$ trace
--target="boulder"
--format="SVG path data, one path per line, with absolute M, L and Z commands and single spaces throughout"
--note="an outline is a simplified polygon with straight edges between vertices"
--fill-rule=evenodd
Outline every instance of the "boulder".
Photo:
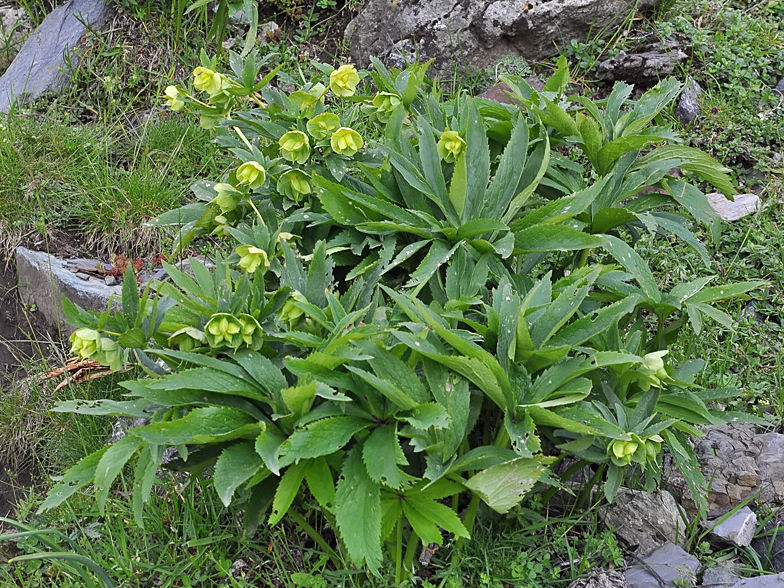
M 629 588 L 663 588 L 663 586 L 694 586 L 697 573 L 700 569 L 699 560 L 672 543 L 667 543 L 646 557 L 631 562 L 626 572 L 626 583 Z
M 660 0 L 443 0 L 368 0 L 363 5 L 362 12 L 346 27 L 345 38 L 349 43 L 351 56 L 362 67 L 368 66 L 372 55 L 389 65 L 399 67 L 416 59 L 422 62 L 435 59 L 430 73 L 445 76 L 483 68 L 504 56 L 521 56 L 528 60 L 538 60 L 558 54 L 558 47 L 564 47 L 574 40 L 583 42 L 601 32 L 610 35 L 621 21 L 635 11 L 651 11 Z
M 677 65 L 689 57 L 676 46 L 655 45 L 653 46 L 645 46 L 632 53 L 621 51 L 616 55 L 600 62 L 597 72 L 597 78 L 607 81 L 623 81 L 637 85 L 648 86 L 653 85 L 661 79 L 673 74 Z
M 697 82 L 690 77 L 684 86 L 680 96 L 679 101 L 674 111 L 674 115 L 682 124 L 685 127 L 689 126 L 701 113 L 701 109 L 699 97 L 702 93 L 702 89 Z
M 784 573 L 780 573 L 775 575 L 767 575 L 744 579 L 734 585 L 732 588 L 784 588 Z
M 766 562 L 771 568 L 780 573 L 784 572 L 784 520 L 782 520 L 782 516 L 777 514 L 772 520 L 768 521 L 764 527 L 760 537 L 753 541 L 752 546 L 755 551 L 759 554 L 761 561 Z
M 719 565 L 708 569 L 704 571 L 701 584 L 700 585 L 706 588 L 729 588 L 735 585 L 740 579 L 733 569 Z
M 677 505 L 672 495 L 665 490 L 657 494 L 649 494 L 645 492 L 621 489 L 613 503 L 607 506 L 603 513 L 605 525 L 614 529 L 617 536 L 630 545 L 639 546 L 639 554 L 647 555 L 668 542 L 676 544 L 682 543 L 683 537 L 684 523 L 680 518 Z
M 64 85 L 67 79 L 62 70 L 65 66 L 65 58 L 78 44 L 89 27 L 99 29 L 108 18 L 110 10 L 105 0 L 69 0 L 49 14 L 37 29 L 28 39 L 12 63 L 0 78 L 0 112 L 7 113 L 16 100 L 25 97 L 34 100 L 48 90 L 59 91 Z
M 717 193 L 708 193 L 706 196 L 710 205 L 721 218 L 726 221 L 733 222 L 751 214 L 760 209 L 760 198 L 754 194 L 739 194 L 734 196 L 734 201 L 728 200 L 723 194 Z
M 711 528 L 709 536 L 712 540 L 722 543 L 730 543 L 740 547 L 744 547 L 750 545 L 755 534 L 757 518 L 755 513 L 747 506 L 745 506 L 716 525 Z

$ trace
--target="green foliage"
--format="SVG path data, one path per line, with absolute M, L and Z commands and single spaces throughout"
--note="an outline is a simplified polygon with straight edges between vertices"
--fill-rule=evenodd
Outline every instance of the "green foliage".
M 702 191 L 667 174 L 673 166 L 687 169 L 731 193 L 732 186 L 720 165 L 700 152 L 670 143 L 676 136 L 654 121 L 679 90 L 677 83 L 665 81 L 633 103 L 622 84 L 601 105 L 583 99 L 575 110 L 562 97 L 570 76 L 564 61 L 540 93 L 510 79 L 519 108 L 459 96 L 444 102 L 424 81 L 424 65 L 397 72 L 378 65 L 372 74 L 381 92 L 374 97 L 355 95 L 362 78 L 351 66 L 322 68 L 329 84 L 314 80 L 289 94 L 267 87 L 274 71 L 257 82 L 261 63 L 232 57 L 233 78 L 214 72 L 206 55 L 195 82 L 212 99 L 210 106 L 167 92 L 172 108 L 219 109 L 216 140 L 243 163 L 219 182 L 194 185 L 198 202 L 164 215 L 158 223 L 180 229 L 178 249 L 206 232 L 225 239 L 229 256 L 216 255 L 214 270 L 191 259 L 191 274 L 167 263 L 169 278 L 139 293 L 131 274 L 126 277 L 122 312 L 89 313 L 65 302 L 68 319 L 96 336 L 74 346 L 82 355 L 100 358 L 110 348 L 113 362 L 138 361 L 148 377 L 123 383 L 127 400 L 62 404 L 58 410 L 95 414 L 145 416 L 151 423 L 131 430 L 121 442 L 93 453 L 68 471 L 41 508 L 54 508 L 92 481 L 100 509 L 115 478 L 134 460 L 134 516 L 141 525 L 164 449 L 174 446 L 181 458 L 166 466 L 210 480 L 223 504 L 245 508 L 244 531 L 252 535 L 268 509 L 267 526 L 289 518 L 302 528 L 338 569 L 346 559 L 378 576 L 386 557 L 395 562 L 397 584 L 412 573 L 416 546 L 469 538 L 480 501 L 496 513 L 508 513 L 535 487 L 559 485 L 550 468 L 561 453 L 577 456 L 579 467 L 594 465 L 594 484 L 606 476 L 605 496 L 612 501 L 629 464 L 641 468 L 647 489 L 654 489 L 661 475 L 661 448 L 667 446 L 697 497 L 705 486 L 685 436 L 731 417 L 710 405 L 733 390 L 704 390 L 693 381 L 702 364 L 667 365 L 663 359 L 688 322 L 699 332 L 706 319 L 729 323 L 713 302 L 742 296 L 762 282 L 710 287 L 704 278 L 662 291 L 644 259 L 633 248 L 637 227 L 668 230 L 708 257 L 677 207 L 710 226 Z M 336 538 L 331 546 L 301 515 L 317 505 Z M 361 122 L 382 132 L 385 141 L 368 145 L 350 126 Z M 569 145 L 578 145 L 593 166 L 588 171 L 561 155 Z M 293 199 L 284 176 L 298 172 L 309 189 Z M 233 113 L 238 98 L 248 97 L 259 107 Z M 653 201 L 638 192 L 653 185 L 667 192 Z M 350 105 L 340 114 L 327 110 L 344 101 Z M 543 571 L 523 564 L 529 577 Z

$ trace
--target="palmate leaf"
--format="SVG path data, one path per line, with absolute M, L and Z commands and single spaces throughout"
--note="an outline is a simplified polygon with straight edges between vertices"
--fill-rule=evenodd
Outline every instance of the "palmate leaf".
M 661 301 L 661 294 L 654 278 L 646 262 L 630 247 L 622 240 L 610 235 L 604 235 L 604 247 L 636 280 L 646 295 L 657 303 Z
M 421 539 L 424 544 L 435 543 L 439 545 L 443 545 L 443 537 L 439 527 L 457 537 L 464 538 L 471 538 L 462 522 L 454 511 L 441 503 L 419 496 L 406 496 L 402 503 L 403 512 L 414 530 Z
M 524 497 L 545 472 L 547 465 L 555 459 L 542 456 L 527 458 L 519 458 L 512 461 L 489 467 L 473 476 L 465 482 L 465 486 L 482 498 L 488 506 L 497 512 L 504 514 L 521 502 Z
M 363 462 L 360 448 L 356 445 L 349 453 L 341 472 L 341 476 L 337 486 L 335 515 L 338 529 L 352 561 L 357 566 L 366 565 L 374 575 L 379 576 L 379 569 L 383 555 L 381 548 L 381 524 L 382 514 L 380 496 L 380 486 L 369 477 Z

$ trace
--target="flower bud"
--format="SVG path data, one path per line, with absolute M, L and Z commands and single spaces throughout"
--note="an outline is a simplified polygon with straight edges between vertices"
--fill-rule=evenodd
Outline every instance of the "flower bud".
M 253 316 L 244 313 L 238 315 L 238 319 L 241 325 L 241 338 L 243 343 L 248 347 L 254 350 L 257 350 L 261 348 L 263 344 L 263 332 L 261 327 L 258 322 Z
M 317 141 L 324 139 L 340 128 L 340 120 L 339 116 L 333 113 L 323 113 L 315 117 L 314 117 L 307 122 L 307 129 L 309 134 Z
M 252 189 L 258 189 L 265 183 L 266 177 L 266 170 L 261 164 L 255 161 L 251 161 L 241 164 L 236 172 L 237 180 L 242 184 L 248 185 Z
M 668 350 L 664 350 L 646 354 L 643 358 L 644 365 L 651 374 L 657 378 L 661 379 L 665 379 L 669 377 L 669 375 L 666 370 L 664 362 L 662 358 L 668 354 Z
M 168 340 L 169 346 L 176 345 L 180 351 L 189 352 L 199 346 L 207 344 L 207 340 L 205 334 L 201 331 L 192 327 L 184 327 L 171 335 Z
M 330 142 L 332 148 L 336 153 L 350 157 L 356 154 L 363 146 L 364 142 L 360 134 L 350 128 L 342 127 L 332 134 Z
M 459 135 L 456 131 L 447 130 L 442 133 L 437 145 L 437 150 L 440 157 L 447 163 L 452 163 L 463 153 L 466 147 L 466 143 Z
M 318 100 L 318 96 L 315 96 L 308 92 L 298 91 L 289 95 L 289 98 L 299 113 L 306 115 L 312 110 Z
M 338 96 L 345 97 L 354 95 L 356 87 L 359 83 L 360 79 L 356 69 L 353 65 L 346 64 L 341 66 L 330 74 L 330 81 L 329 86 L 333 93 Z
M 290 297 L 283 306 L 279 312 L 279 316 L 280 320 L 288 322 L 291 328 L 305 312 L 294 304 L 294 302 L 306 303 L 307 299 L 297 290 L 292 290 Z
M 185 105 L 184 101 L 179 99 L 181 95 L 179 91 L 176 86 L 170 85 L 166 87 L 166 88 L 164 93 L 166 97 L 166 101 L 167 105 L 172 111 L 177 112 L 181 110 Z
M 301 164 L 306 163 L 310 155 L 310 147 L 307 135 L 301 131 L 289 131 L 282 136 L 279 141 L 280 153 L 283 158 L 289 161 Z
M 400 97 L 392 93 L 380 92 L 373 98 L 372 103 L 376 110 L 375 115 L 381 123 L 385 123 L 389 121 L 391 115 L 394 111 L 401 103 Z
M 253 273 L 261 266 L 265 272 L 268 267 L 270 266 L 267 254 L 264 250 L 253 246 L 243 245 L 236 248 L 236 251 L 240 258 L 238 265 L 248 273 Z

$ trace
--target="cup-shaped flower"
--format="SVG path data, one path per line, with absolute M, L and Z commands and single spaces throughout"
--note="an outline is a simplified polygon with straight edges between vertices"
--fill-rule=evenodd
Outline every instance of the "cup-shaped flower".
M 248 273 L 253 273 L 261 266 L 264 271 L 269 268 L 269 262 L 267 254 L 263 249 L 248 245 L 242 245 L 236 248 L 236 252 L 240 257 L 239 266 Z
M 310 113 L 318 100 L 318 97 L 308 92 L 302 91 L 296 91 L 289 95 L 289 99 L 300 114 L 308 115 L 306 113 Z
M 177 112 L 181 110 L 185 105 L 184 101 L 180 100 L 181 94 L 176 86 L 170 85 L 165 88 L 164 93 L 166 97 L 166 101 L 167 105 L 172 111 Z
M 242 326 L 241 331 L 241 338 L 243 343 L 248 347 L 254 350 L 257 350 L 261 348 L 263 344 L 263 331 L 257 320 L 251 315 L 242 313 L 238 315 L 238 319 Z
M 213 348 L 230 347 L 236 349 L 242 344 L 242 325 L 240 321 L 232 315 L 225 313 L 214 313 L 205 326 L 205 333 L 208 344 Z
M 643 358 L 644 365 L 651 374 L 657 378 L 661 379 L 665 379 L 669 377 L 664 365 L 663 357 L 668 354 L 668 350 L 664 350 L 646 354 Z
M 400 97 L 392 93 L 380 92 L 373 98 L 372 103 L 376 110 L 375 113 L 377 118 L 381 123 L 385 123 L 389 121 L 391 115 L 394 111 L 396 107 L 400 105 L 401 101 Z
M 647 461 L 651 462 L 655 462 L 656 457 L 661 450 L 663 439 L 660 435 L 653 435 L 645 440 L 645 446 Z
M 277 191 L 298 203 L 300 196 L 310 194 L 312 190 L 308 180 L 308 176 L 300 170 L 292 169 L 281 175 L 277 184 Z
M 466 147 L 466 143 L 456 131 L 447 130 L 442 133 L 437 145 L 437 150 L 440 157 L 447 163 L 453 163 L 462 154 Z
M 346 64 L 341 66 L 330 74 L 330 81 L 329 86 L 333 93 L 338 96 L 345 97 L 355 95 L 356 87 L 359 83 L 360 79 L 356 69 L 353 65 Z
M 117 341 L 106 337 L 100 337 L 99 344 L 99 350 L 94 358 L 100 363 L 109 367 L 112 371 L 116 371 L 120 369 L 123 363 L 123 353 L 122 349 Z
M 184 327 L 171 335 L 168 340 L 169 346 L 177 345 L 179 350 L 185 352 L 189 352 L 196 348 L 207 344 L 205 333 L 193 327 Z
M 96 330 L 87 328 L 81 328 L 74 332 L 69 339 L 72 342 L 71 353 L 79 356 L 80 358 L 85 359 L 95 356 L 99 349 L 100 334 Z
M 306 163 L 310 155 L 310 148 L 308 136 L 303 131 L 289 131 L 282 136 L 279 141 L 280 154 L 284 159 L 301 164 Z
M 236 190 L 231 184 L 223 183 L 218 183 L 212 187 L 216 191 L 217 195 L 212 202 L 216 204 L 220 209 L 222 213 L 232 212 L 238 205 L 243 195 L 240 191 Z
M 247 185 L 252 189 L 258 189 L 263 185 L 266 179 L 266 170 L 261 164 L 255 161 L 251 161 L 241 164 L 236 172 L 237 180 L 242 184 Z
M 193 72 L 194 80 L 194 87 L 199 90 L 207 93 L 212 97 L 222 92 L 224 88 L 228 85 L 221 74 L 204 67 L 200 66 L 195 68 Z
M 309 134 L 317 141 L 327 138 L 339 128 L 340 128 L 340 120 L 339 116 L 333 113 L 323 113 L 315 117 L 314 117 L 307 122 L 307 129 Z
M 610 455 L 611 460 L 617 467 L 624 467 L 630 465 L 632 461 L 632 457 L 639 448 L 638 442 L 633 441 L 613 440 L 608 447 L 608 452 Z
M 298 290 L 293 290 L 289 298 L 280 310 L 278 315 L 280 320 L 288 322 L 291 328 L 303 315 L 304 311 L 295 305 L 295 302 L 306 303 L 307 299 Z
M 213 220 L 215 226 L 211 232 L 211 234 L 220 237 L 226 237 L 230 235 L 229 231 L 225 228 L 229 225 L 229 220 L 225 216 L 221 215 L 216 215 Z
M 363 146 L 364 142 L 360 134 L 348 127 L 341 127 L 332 134 L 330 141 L 331 147 L 336 153 L 350 157 L 357 153 Z

